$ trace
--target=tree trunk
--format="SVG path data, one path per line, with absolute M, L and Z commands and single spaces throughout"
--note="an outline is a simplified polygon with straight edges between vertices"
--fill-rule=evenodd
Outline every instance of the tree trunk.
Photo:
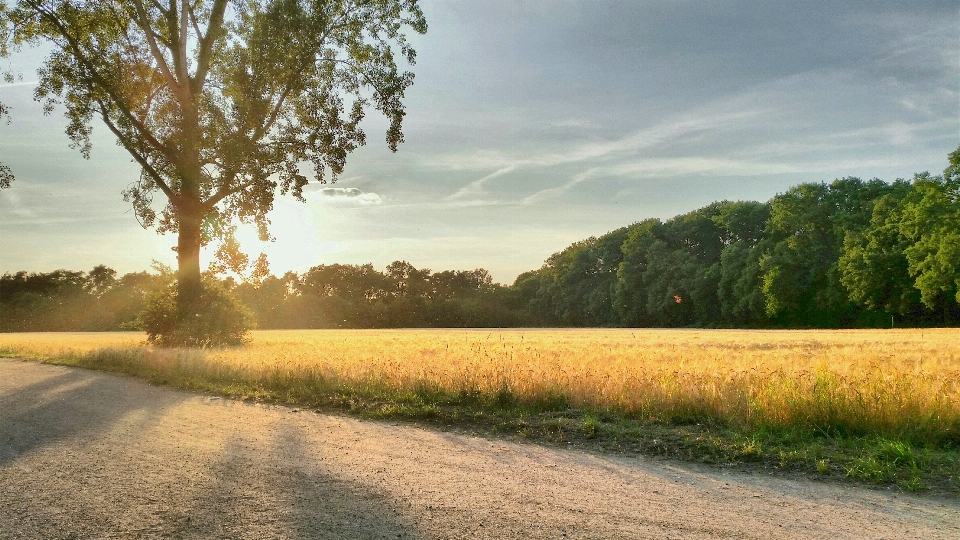
M 177 290 L 177 305 L 182 316 L 196 316 L 201 290 L 200 252 L 201 236 L 201 220 L 199 216 L 189 215 L 185 212 L 181 212 L 179 216 L 179 227 L 177 253 L 178 259 Z
M 181 158 L 179 199 L 177 207 L 179 225 L 178 244 L 178 278 L 177 303 L 181 316 L 195 317 L 199 315 L 201 288 L 200 254 L 201 240 L 201 226 L 204 215 L 201 202 L 201 186 L 202 166 L 200 160 L 200 131 L 196 105 L 192 99 L 182 104 L 184 109 L 183 122 L 181 126 L 182 148 Z

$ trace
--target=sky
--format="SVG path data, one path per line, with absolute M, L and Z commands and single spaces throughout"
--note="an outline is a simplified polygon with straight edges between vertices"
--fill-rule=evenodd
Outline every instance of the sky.
M 415 83 L 406 96 L 405 142 L 392 154 L 384 142 L 385 121 L 372 113 L 365 122 L 368 145 L 354 152 L 337 184 L 308 187 L 306 204 L 281 196 L 270 216 L 275 242 L 261 244 L 252 230 L 241 230 L 241 244 L 250 254 L 267 253 L 273 273 L 306 270 L 318 264 L 372 264 L 381 270 L 394 259 L 435 270 L 487 268 L 497 282 L 511 283 L 519 273 L 539 268 L 547 257 L 574 242 L 653 217 L 667 219 L 719 200 L 767 200 L 797 184 L 853 176 L 891 181 L 925 171 L 940 173 L 960 143 L 960 5 L 955 1 L 808 2 L 648 0 L 586 1 L 423 1 L 429 32 L 412 40 L 418 53 Z M 175 267 L 174 237 L 142 229 L 120 192 L 139 177 L 139 170 L 102 125 L 95 124 L 91 160 L 69 147 L 62 110 L 45 117 L 31 96 L 42 51 L 27 50 L 1 62 L 24 75 L 22 81 L 0 84 L 0 101 L 12 108 L 11 123 L 0 126 L 0 159 L 18 176 L 12 188 L 0 191 L 0 272 L 86 270 L 103 263 L 123 273 L 149 269 L 152 260 Z

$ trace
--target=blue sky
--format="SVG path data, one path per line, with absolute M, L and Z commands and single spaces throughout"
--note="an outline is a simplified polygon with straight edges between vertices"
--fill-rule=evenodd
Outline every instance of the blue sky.
M 485 0 L 476 2 L 424 2 L 430 32 L 414 40 L 418 53 L 415 84 L 408 93 L 404 145 L 393 155 L 382 141 L 386 122 L 372 114 L 367 119 L 368 145 L 352 154 L 339 183 L 309 190 L 307 204 L 280 198 L 271 216 L 276 242 L 262 245 L 251 231 L 241 232 L 243 245 L 252 253 L 266 251 L 275 274 L 330 263 L 372 263 L 379 268 L 398 258 L 432 270 L 487 268 L 499 282 L 510 282 L 522 271 L 538 268 L 546 257 L 573 242 L 651 217 L 668 218 L 718 200 L 766 200 L 795 184 L 852 176 L 892 180 L 923 171 L 940 172 L 960 142 L 960 5 L 950 2 L 832 2 L 694 1 L 554 2 Z M 174 238 L 141 229 L 119 192 L 138 177 L 138 169 L 99 124 L 90 161 L 68 147 L 61 110 L 45 118 L 31 98 L 41 51 L 24 51 L 3 62 L 25 76 L 19 84 L 0 84 L 0 100 L 13 108 L 11 124 L 0 126 L 0 159 L 18 175 L 13 187 L 0 193 L 0 271 L 88 270 L 101 262 L 122 272 L 147 269 L 153 259 L 175 267 Z

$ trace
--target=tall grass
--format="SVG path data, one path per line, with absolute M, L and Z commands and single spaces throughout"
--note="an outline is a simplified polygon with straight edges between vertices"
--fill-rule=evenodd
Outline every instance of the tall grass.
M 328 399 L 401 399 L 410 395 L 442 403 L 465 399 L 514 404 L 532 408 L 567 407 L 671 424 L 710 423 L 748 428 L 817 430 L 826 436 L 890 438 L 921 447 L 952 448 L 960 446 L 960 331 L 928 330 L 810 331 L 579 330 L 392 330 L 256 331 L 249 347 L 198 351 L 153 349 L 144 345 L 139 334 L 0 334 L 0 354 L 47 359 L 122 371 L 187 386 L 219 389 L 242 388 L 247 395 L 297 402 Z

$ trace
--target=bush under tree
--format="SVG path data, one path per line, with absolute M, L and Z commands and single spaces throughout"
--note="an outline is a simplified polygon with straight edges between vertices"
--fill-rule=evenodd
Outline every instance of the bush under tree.
M 193 310 L 185 313 L 179 306 L 177 300 L 177 289 L 174 284 L 161 289 L 149 297 L 142 315 L 143 329 L 147 334 L 149 343 L 164 347 L 206 347 L 242 345 L 249 340 L 248 332 L 252 327 L 253 317 L 234 294 L 217 281 L 207 279 L 202 283 L 201 292 L 196 301 L 191 303 Z

